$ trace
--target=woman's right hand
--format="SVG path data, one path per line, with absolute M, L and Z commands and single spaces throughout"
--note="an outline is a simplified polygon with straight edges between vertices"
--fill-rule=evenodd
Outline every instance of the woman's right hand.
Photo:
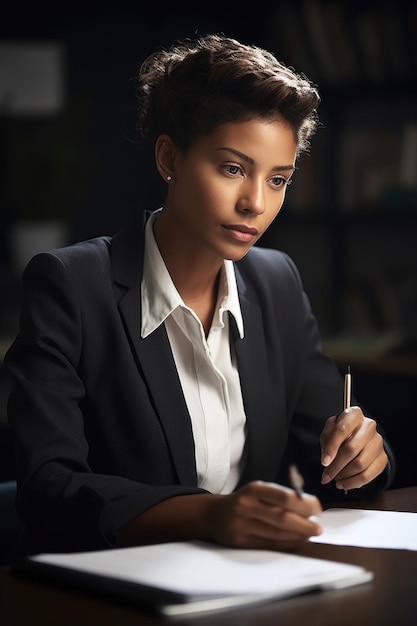
M 291 489 L 277 484 L 255 481 L 246 485 L 234 493 L 216 498 L 209 509 L 209 524 L 212 529 L 213 540 L 220 544 L 240 548 L 248 548 L 286 550 L 291 550 L 296 548 L 313 536 L 321 534 L 322 530 L 319 524 L 311 517 L 320 515 L 322 508 L 320 502 L 315 496 L 303 494 L 301 498 Z

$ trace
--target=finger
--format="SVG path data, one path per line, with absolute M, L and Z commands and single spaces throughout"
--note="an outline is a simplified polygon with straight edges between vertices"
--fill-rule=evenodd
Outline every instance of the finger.
M 336 456 L 332 462 L 324 471 L 322 477 L 322 484 L 326 484 L 337 477 L 349 477 L 349 475 L 355 475 L 361 471 L 361 466 L 365 467 L 371 463 L 371 461 L 383 451 L 383 440 L 377 431 L 375 421 L 368 418 L 364 418 L 360 428 L 350 437 L 344 441 L 340 447 Z
M 321 529 L 316 521 L 308 518 L 315 512 L 321 513 L 321 506 L 315 497 L 307 495 L 301 500 L 292 490 L 272 483 L 252 482 L 241 488 L 238 492 L 216 500 L 212 510 L 212 523 L 215 530 L 215 540 L 224 545 L 231 545 L 237 547 L 256 547 L 264 543 L 266 547 L 277 550 L 281 546 L 287 546 L 287 542 L 304 542 L 308 537 L 319 533 Z M 291 510 L 290 506 L 301 508 L 306 507 L 301 514 Z
M 365 470 L 356 475 L 347 478 L 339 479 L 337 477 L 335 484 L 338 489 L 348 491 L 352 489 L 359 489 L 373 480 L 385 469 L 388 459 L 385 460 L 382 455 L 380 459 L 375 459 L 373 463 Z
M 302 539 L 321 534 L 322 529 L 315 517 L 306 518 L 288 510 L 278 510 L 272 506 L 268 512 L 263 511 L 260 521 L 260 526 L 262 529 L 262 535 L 273 539 L 288 540 L 292 540 L 297 538 Z
M 346 467 L 341 474 L 336 476 L 335 481 L 336 488 L 346 490 L 357 489 L 369 483 L 381 473 L 387 467 L 388 459 L 384 449 L 377 454 L 372 454 L 369 462 L 367 461 L 368 451 L 365 451 Z
M 344 442 L 351 438 L 362 423 L 364 418 L 362 411 L 357 407 L 351 407 L 343 411 L 339 416 L 328 419 L 323 430 L 321 438 L 322 451 L 321 456 L 321 462 L 324 467 L 328 467 L 334 460 Z
M 275 483 L 268 483 L 260 481 L 256 481 L 253 485 L 256 492 L 256 496 L 262 502 L 270 506 L 277 506 L 285 510 L 292 511 L 306 518 L 308 518 L 314 515 L 318 515 L 323 511 L 319 500 L 314 496 L 310 494 L 304 493 L 301 498 L 294 490 Z
M 348 478 L 351 476 L 356 475 L 366 470 L 369 465 L 382 454 L 385 454 L 382 437 L 376 432 L 372 437 L 366 439 L 358 434 L 359 444 L 359 453 L 357 450 L 358 443 L 354 438 L 344 446 L 342 447 L 340 455 L 342 468 L 336 473 L 335 478 L 339 479 Z M 346 447 L 347 451 L 345 458 L 343 458 L 344 452 L 343 447 Z
M 251 519 L 246 522 L 244 533 L 239 537 L 233 537 L 242 545 L 257 545 L 261 542 L 270 547 L 276 547 L 280 545 L 290 543 L 295 544 L 307 541 L 310 537 L 319 535 L 322 531 L 321 527 L 315 519 L 308 519 L 293 512 L 275 507 L 271 507 L 267 505 L 263 505 L 253 509 Z

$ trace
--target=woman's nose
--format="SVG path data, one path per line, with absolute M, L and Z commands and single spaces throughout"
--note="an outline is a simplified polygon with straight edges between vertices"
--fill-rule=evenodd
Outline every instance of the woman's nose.
M 255 214 L 262 214 L 265 209 L 265 201 L 262 182 L 247 179 L 243 185 L 237 205 L 237 209 L 242 212 L 247 212 Z

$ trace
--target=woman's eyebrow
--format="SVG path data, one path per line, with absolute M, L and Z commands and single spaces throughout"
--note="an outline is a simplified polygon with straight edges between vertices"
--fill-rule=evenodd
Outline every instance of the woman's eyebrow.
M 233 154 L 248 163 L 254 166 L 255 162 L 254 159 L 236 149 L 228 147 L 220 147 L 215 150 L 222 151 L 227 151 Z M 293 164 L 289 165 L 284 165 L 274 166 L 271 170 L 277 172 L 282 171 L 293 171 L 297 168 Z

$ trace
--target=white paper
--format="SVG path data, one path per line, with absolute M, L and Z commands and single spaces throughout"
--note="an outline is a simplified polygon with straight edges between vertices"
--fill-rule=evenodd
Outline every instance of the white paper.
M 329 544 L 363 547 L 417 550 L 417 513 L 390 511 L 336 508 L 326 510 L 317 520 L 323 529 L 323 533 L 309 540 L 314 542 Z
M 363 568 L 354 565 L 266 550 L 241 550 L 197 542 L 176 542 L 142 547 L 69 554 L 42 554 L 30 557 L 31 560 L 52 565 L 143 584 L 186 594 L 189 598 L 246 594 L 274 594 L 278 597 L 314 588 L 330 588 L 363 582 L 371 577 Z

